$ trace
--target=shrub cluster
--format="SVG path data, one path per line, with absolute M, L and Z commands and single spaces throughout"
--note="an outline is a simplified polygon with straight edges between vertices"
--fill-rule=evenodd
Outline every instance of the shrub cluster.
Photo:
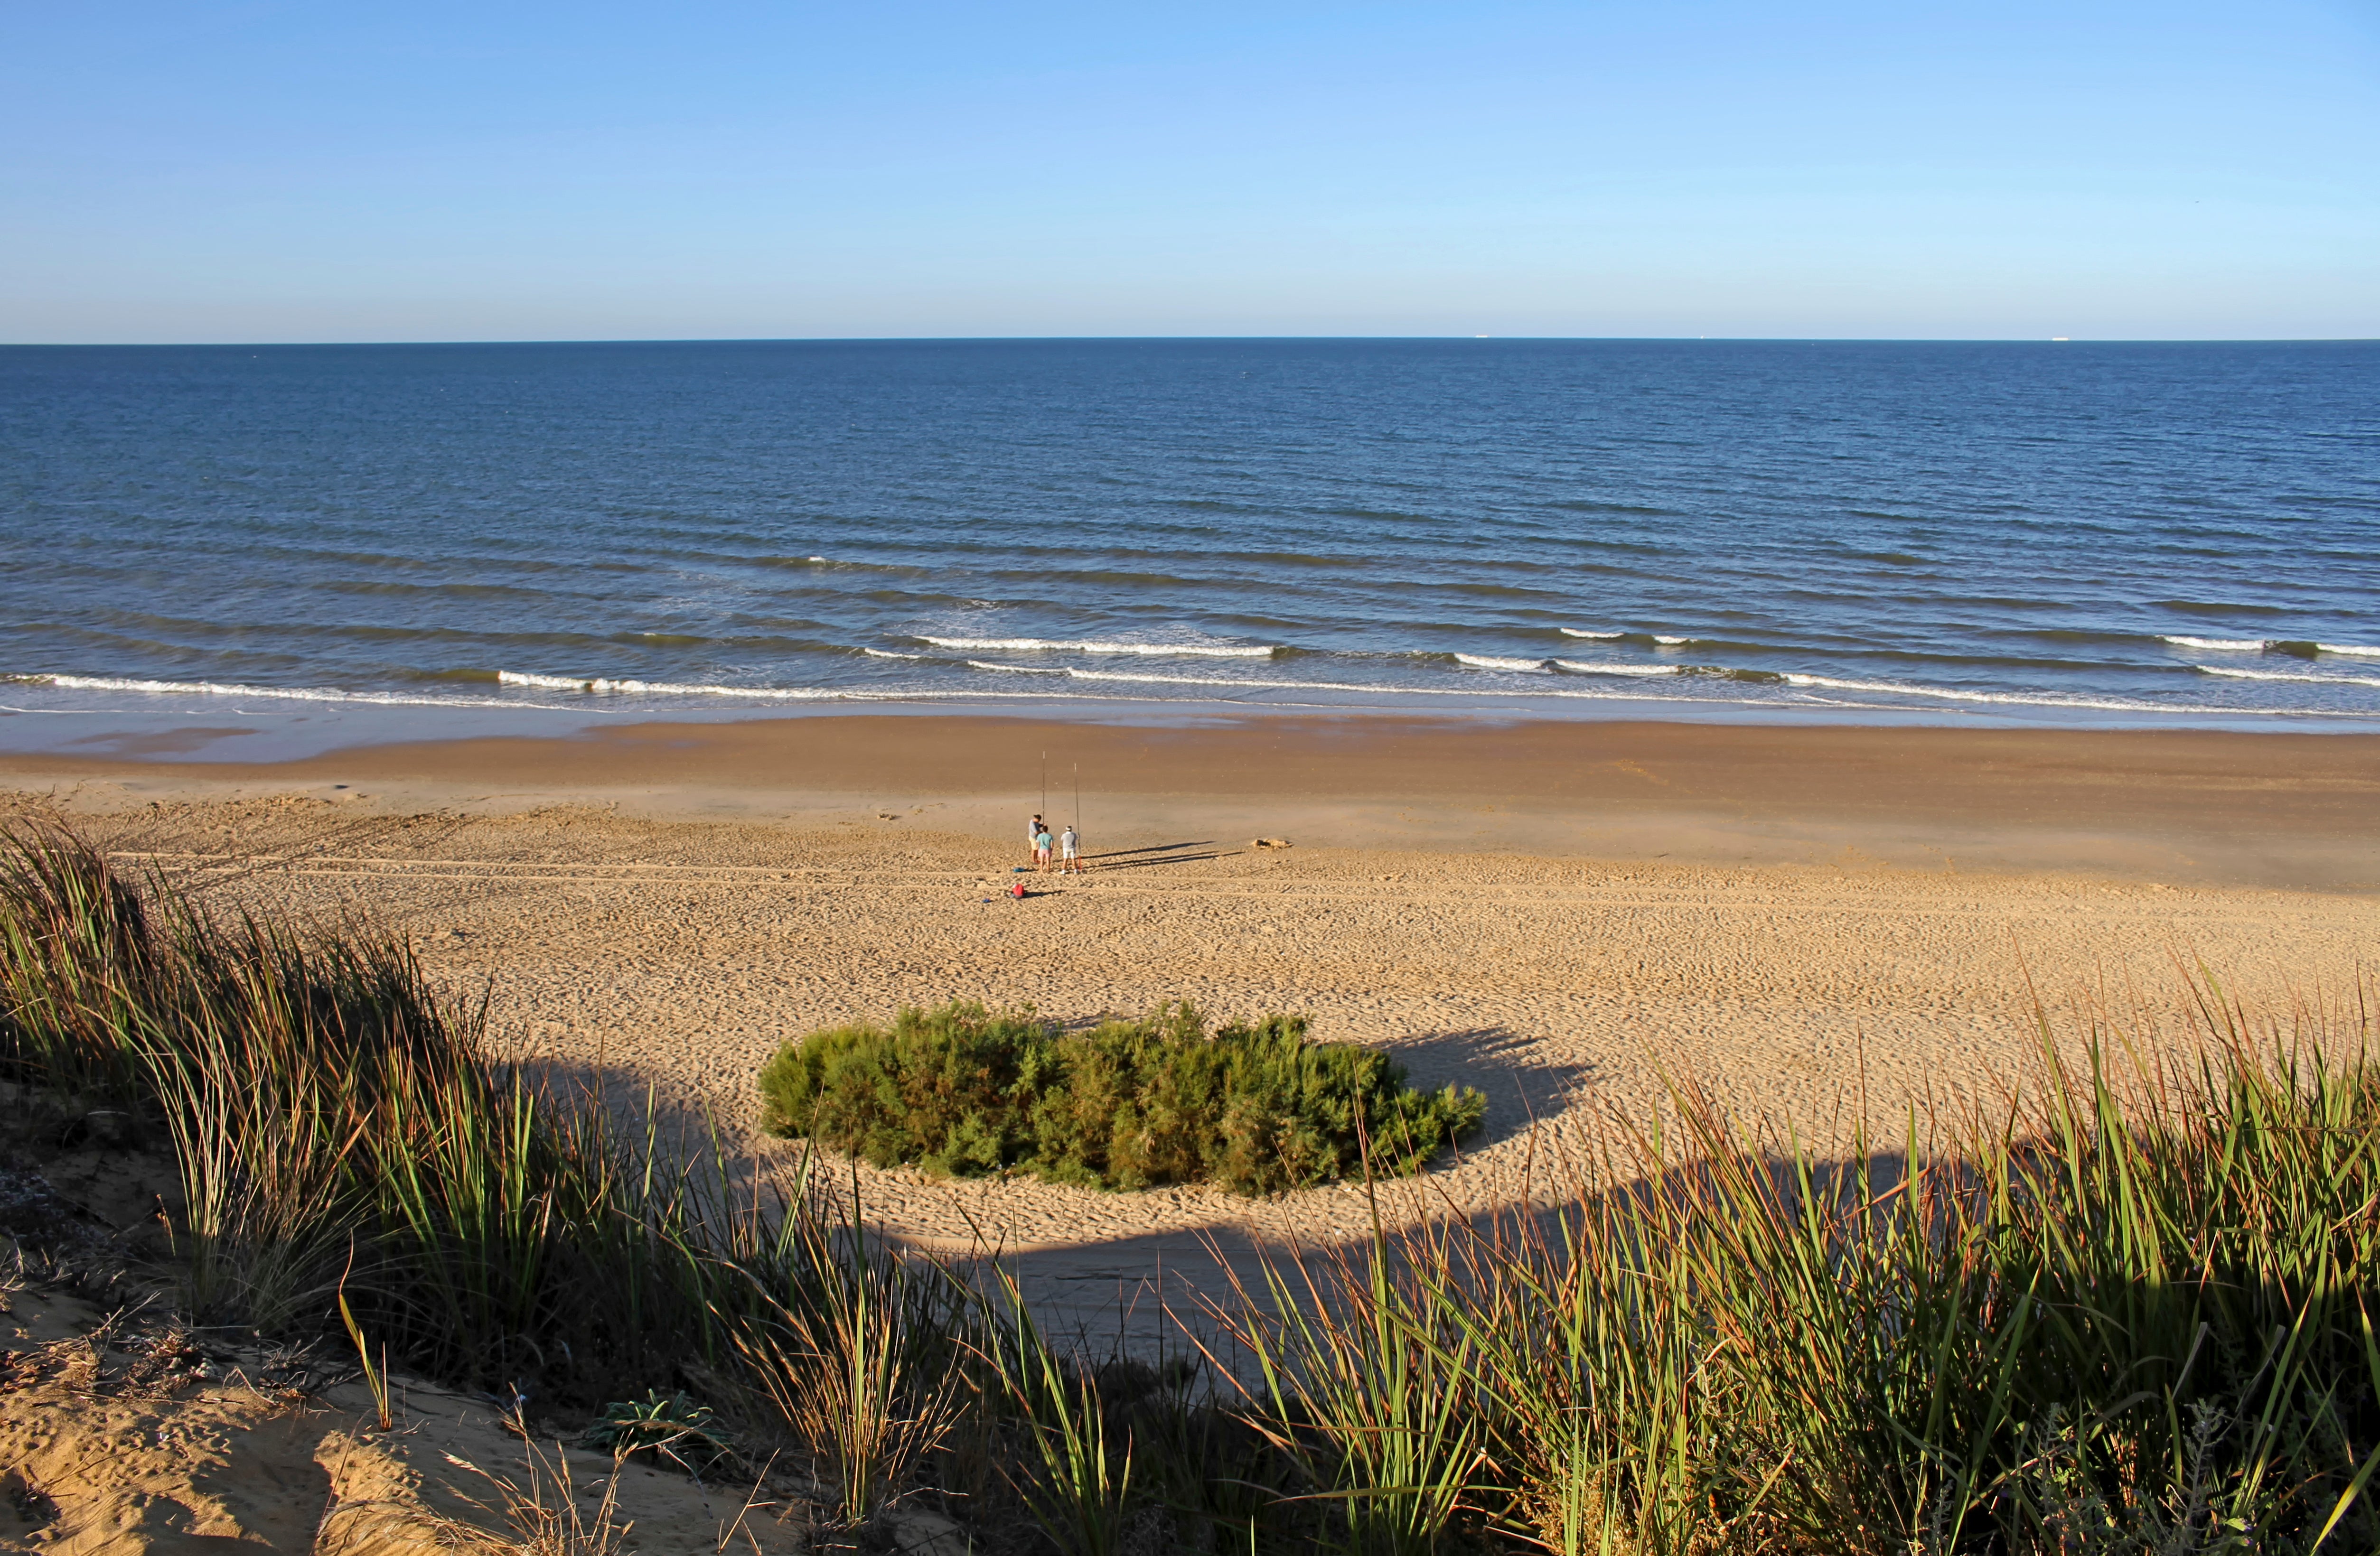
M 1033 1017 L 957 1001 L 934 1010 L 904 1008 L 889 1029 L 862 1024 L 820 1031 L 786 1046 L 761 1071 L 765 1128 L 782 1136 L 807 1136 L 881 1166 L 914 1164 L 939 1175 L 978 1176 L 1017 1168 L 1053 1182 L 1116 1189 L 1206 1181 L 1254 1196 L 1331 1182 L 1361 1172 L 1367 1142 L 1375 1172 L 1407 1176 L 1478 1127 L 1487 1104 L 1478 1092 L 1451 1086 L 1431 1093 L 1408 1088 L 1403 1067 L 1374 1049 L 1308 1041 L 1304 1018 L 1279 1015 L 1208 1031 L 1195 1007 L 1177 1001 L 1138 1019 L 1112 1019 L 1076 1033 Z

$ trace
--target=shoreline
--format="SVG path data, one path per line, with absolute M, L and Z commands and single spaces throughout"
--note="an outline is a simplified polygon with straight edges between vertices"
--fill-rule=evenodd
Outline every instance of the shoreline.
M 1033 808 L 1070 815 L 1077 770 L 1089 842 L 1186 829 L 1237 839 L 1279 836 L 1310 845 L 1592 859 L 2072 871 L 2132 877 L 2352 891 L 2380 888 L 2380 734 L 1769 725 L 1277 714 L 1187 723 L 1084 722 L 997 715 L 808 713 L 795 718 L 620 724 L 564 735 L 482 735 L 358 745 L 278 762 L 189 760 L 216 732 L 202 729 L 94 737 L 90 754 L 0 753 L 0 788 L 82 809 L 289 793 L 380 811 L 437 806 L 490 814 L 556 804 L 597 804 L 628 816 L 819 826 L 929 822 L 935 828 L 1005 842 Z

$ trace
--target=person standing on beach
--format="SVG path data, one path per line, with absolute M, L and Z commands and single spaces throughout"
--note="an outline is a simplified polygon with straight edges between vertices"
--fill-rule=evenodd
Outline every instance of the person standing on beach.
M 1062 873 L 1077 874 L 1084 872 L 1079 857 L 1080 836 L 1071 822 L 1060 837 L 1060 846 L 1062 860 Z
M 1053 839 L 1044 825 L 1037 831 L 1035 838 L 1035 862 L 1037 869 L 1043 873 L 1049 873 Z
M 1046 829 L 1043 816 L 1037 812 L 1028 823 L 1027 832 L 1028 849 L 1033 853 L 1036 864 L 1040 863 L 1041 840 Z

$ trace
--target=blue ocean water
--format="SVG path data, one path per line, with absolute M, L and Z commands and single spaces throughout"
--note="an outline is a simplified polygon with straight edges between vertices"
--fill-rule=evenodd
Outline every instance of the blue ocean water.
M 0 703 L 15 710 L 262 709 L 307 702 L 628 717 L 864 704 L 1131 709 L 1352 706 L 1407 712 L 2380 728 L 2380 345 L 1208 340 L 0 349 Z

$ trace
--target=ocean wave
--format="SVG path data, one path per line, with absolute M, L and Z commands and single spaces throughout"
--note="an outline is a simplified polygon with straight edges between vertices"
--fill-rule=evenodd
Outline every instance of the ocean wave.
M 1752 684 L 1787 684 L 1789 678 L 1781 672 L 1716 665 L 1597 663 L 1557 659 L 1553 663 L 1561 669 L 1578 673 L 1628 676 L 1667 676 L 1725 680 Z
M 1474 668 L 1505 670 L 1526 671 L 1537 671 L 1545 669 L 1548 664 L 1547 660 L 1506 657 L 1486 656 L 1457 653 L 1452 656 L 1458 664 Z
M 884 658 L 913 661 L 925 659 L 929 657 L 921 654 L 880 649 L 870 646 L 863 646 L 861 651 L 865 656 Z
M 2343 645 L 2289 639 L 2222 639 L 2177 634 L 2159 634 L 2157 641 L 2172 645 L 2204 650 L 2278 653 L 2300 658 L 2313 658 L 2325 654 L 2365 657 L 2380 657 L 2380 645 Z
M 504 683 L 617 696 L 700 696 L 757 701 L 798 702 L 832 701 L 875 702 L 955 699 L 1043 699 L 1046 694 L 932 687 L 897 688 L 793 688 L 646 682 L 629 679 L 561 677 L 500 670 L 497 678 Z M 565 705 L 527 704 L 505 699 L 474 699 L 490 706 L 562 708 Z M 1065 675 L 1065 670 L 979 664 L 978 669 L 1017 669 L 1026 673 Z M 464 699 L 416 699 L 450 706 Z
M 2267 682 L 2280 682 L 2380 688 L 2380 678 L 2347 675 L 2254 670 L 2216 666 L 2200 665 L 2192 667 L 2202 673 L 2224 678 Z
M 1783 672 L 1714 665 L 1681 665 L 1675 672 L 1683 676 L 1719 679 L 1755 684 L 1784 684 L 1788 681 Z
M 1475 688 L 1422 687 L 1404 685 L 1302 682 L 1272 679 L 1186 676 L 1069 668 L 1060 672 L 1072 678 L 1099 682 L 1146 684 L 1193 685 L 1236 689 L 1257 689 L 1359 694 L 1382 697 L 1435 696 L 1522 698 L 1591 701 L 1633 701 L 1675 703 L 1685 699 L 1658 694 L 1613 691 L 1552 690 L 1512 690 L 1486 694 Z M 1716 699 L 1700 698 L 1692 700 L 1708 702 Z
M 515 699 L 460 695 L 427 695 L 322 687 L 269 687 L 212 682 L 188 682 L 130 678 L 36 673 L 0 677 L 0 681 L 15 683 L 45 685 L 72 690 L 136 692 L 148 694 L 214 695 L 308 702 L 370 704 L 383 706 L 525 707 L 540 708 L 554 706 L 524 703 Z
M 1675 676 L 1683 668 L 1673 664 L 1640 664 L 1597 663 L 1557 659 L 1552 662 L 1560 669 L 1580 673 L 1628 676 Z
M 1689 635 L 1657 633 L 1633 630 L 1594 631 L 1563 627 L 1557 630 L 1566 636 L 1594 641 L 1619 642 L 1670 647 L 1682 646 L 1704 641 Z
M 956 638 L 918 634 L 918 640 L 941 647 L 957 650 L 1059 652 L 1161 657 L 1205 657 L 1247 658 L 1270 658 L 1280 651 L 1277 645 L 1247 645 L 1211 644 L 1167 644 L 1134 643 L 1101 640 L 1058 640 L 1036 638 Z
M 683 683 L 595 677 L 564 677 L 504 670 L 498 672 L 499 683 L 602 695 L 709 695 L 771 700 L 827 700 L 844 694 L 823 688 L 756 688 L 704 683 Z
M 1788 684 L 1799 687 L 1818 687 L 1878 694 L 1921 696 L 1978 704 L 2147 713 L 2237 717 L 2336 717 L 2335 710 L 2289 708 L 2247 708 L 2196 705 L 2155 703 L 2131 699 L 2093 699 L 2038 694 L 1979 692 L 1905 683 L 1856 680 L 1789 672 L 1783 678 Z
M 981 670 L 1008 673 L 1064 676 L 1071 672 L 1066 669 L 1055 667 L 1042 667 L 1010 665 L 970 659 L 965 662 L 970 668 Z

